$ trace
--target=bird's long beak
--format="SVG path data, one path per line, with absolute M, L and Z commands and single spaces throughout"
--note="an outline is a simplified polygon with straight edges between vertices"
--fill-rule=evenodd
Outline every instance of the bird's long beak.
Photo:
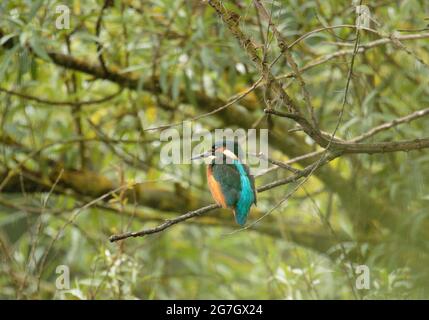
M 208 157 L 212 155 L 211 151 L 207 151 L 205 152 L 192 157 L 191 160 L 203 159 L 204 158 Z

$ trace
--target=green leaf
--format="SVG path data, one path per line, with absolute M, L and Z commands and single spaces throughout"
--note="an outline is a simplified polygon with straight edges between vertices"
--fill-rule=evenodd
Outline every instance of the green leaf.
M 41 44 L 40 38 L 34 37 L 30 39 L 30 45 L 33 50 L 36 54 L 36 55 L 45 60 L 49 61 L 51 60 L 48 54 L 45 49 Z
M 42 4 L 43 4 L 43 0 L 38 0 L 34 2 L 29 12 L 28 17 L 28 22 L 30 22 L 35 16 L 39 10 Z
M 18 35 L 16 33 L 12 33 L 7 35 L 6 35 L 1 38 L 0 41 L 0 46 L 4 45 L 8 40 Z
M 193 105 L 197 105 L 197 103 L 194 92 L 192 90 L 191 79 L 188 78 L 188 76 L 184 70 L 183 74 L 185 85 L 185 92 L 187 97 L 191 102 Z
M 24 48 L 19 54 L 18 76 L 17 83 L 20 84 L 23 76 L 30 70 L 31 64 L 31 59 L 27 48 Z
M 169 88 L 168 77 L 169 69 L 169 65 L 166 63 L 161 63 L 160 70 L 160 84 L 161 90 L 165 93 L 167 93 Z
M 33 57 L 35 56 L 30 56 L 30 68 L 31 78 L 34 80 L 36 80 L 38 75 L 38 67 L 37 60 Z
M 176 102 L 178 98 L 180 93 L 180 88 L 182 81 L 182 74 L 179 72 L 177 72 L 174 77 L 172 85 L 172 99 Z
M 19 45 L 15 45 L 13 48 L 7 51 L 6 52 L 2 61 L 0 64 L 0 83 L 2 82 L 5 76 L 7 70 L 10 65 L 14 55 L 18 51 Z

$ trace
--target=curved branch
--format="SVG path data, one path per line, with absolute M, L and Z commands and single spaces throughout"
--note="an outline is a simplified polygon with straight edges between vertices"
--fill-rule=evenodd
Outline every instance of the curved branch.
M 197 210 L 191 211 L 176 218 L 167 220 L 162 224 L 157 226 L 157 227 L 136 232 L 129 232 L 117 235 L 114 235 L 109 238 L 110 242 L 113 242 L 125 239 L 131 237 L 140 237 L 146 235 L 160 232 L 176 224 L 196 216 L 206 213 L 215 209 L 220 208 L 220 206 L 216 204 L 212 204 L 205 207 L 203 207 Z
M 99 104 L 106 102 L 112 99 L 117 96 L 122 92 L 122 88 L 116 92 L 103 98 L 86 101 L 62 101 L 50 100 L 30 95 L 12 90 L 7 89 L 0 87 L 0 92 L 3 92 L 7 94 L 12 95 L 28 100 L 37 102 L 43 104 L 51 105 L 56 106 L 81 106 Z
M 387 122 L 375 127 L 371 129 L 365 133 L 350 140 L 352 142 L 359 142 L 367 139 L 379 133 L 379 132 L 387 130 L 397 126 L 404 123 L 408 123 L 412 121 L 425 116 L 429 114 L 429 108 L 419 110 L 412 113 L 406 116 L 398 118 L 390 122 Z
M 305 133 L 309 136 L 319 145 L 324 148 L 329 145 L 332 148 L 343 153 L 366 153 L 370 154 L 402 151 L 421 150 L 419 149 L 429 148 L 429 138 L 418 139 L 388 142 L 368 143 L 363 143 L 352 141 L 341 141 L 337 139 L 331 140 L 330 136 L 327 136 L 321 132 L 314 129 L 306 119 L 299 115 L 291 113 L 287 113 L 268 109 L 265 109 L 264 112 L 278 116 L 292 119 L 301 125 Z M 380 131 L 385 129 L 385 127 L 389 128 L 395 125 L 393 124 L 388 124 L 383 127 L 373 129 L 376 131 Z M 411 121 L 408 118 L 401 122 Z
M 109 239 L 110 242 L 114 242 L 128 238 L 133 237 L 141 237 L 147 235 L 161 232 L 170 227 L 174 225 L 194 217 L 199 216 L 206 213 L 214 210 L 220 208 L 220 206 L 216 204 L 212 204 L 205 207 L 192 211 L 186 213 L 176 218 L 167 220 L 162 224 L 155 227 L 135 232 L 128 232 L 121 234 L 116 235 L 112 235 Z M 283 185 L 296 181 L 303 177 L 310 175 L 313 171 L 325 164 L 331 161 L 340 155 L 339 153 L 332 153 L 325 158 L 312 164 L 301 170 L 295 174 L 287 178 L 279 180 L 257 188 L 257 192 L 263 192 L 274 188 Z

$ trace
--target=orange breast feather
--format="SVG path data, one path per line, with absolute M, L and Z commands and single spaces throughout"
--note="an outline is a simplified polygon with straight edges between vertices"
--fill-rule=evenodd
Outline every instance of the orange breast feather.
M 224 195 L 223 195 L 220 184 L 216 181 L 213 175 L 212 174 L 210 166 L 207 171 L 207 175 L 208 185 L 212 195 L 217 204 L 221 205 L 224 209 L 225 208 L 227 207 Z

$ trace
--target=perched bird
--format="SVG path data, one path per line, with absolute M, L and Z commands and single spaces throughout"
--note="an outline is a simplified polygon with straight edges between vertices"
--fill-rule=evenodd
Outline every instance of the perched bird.
M 250 174 L 249 169 L 240 159 L 242 159 L 242 150 L 237 142 L 228 141 L 219 141 L 214 144 L 210 150 L 192 158 L 192 160 L 204 158 L 209 158 L 209 163 L 207 167 L 207 180 L 210 191 L 216 203 L 224 208 L 232 208 L 236 222 L 241 226 L 245 224 L 251 207 L 253 203 L 256 205 L 256 195 L 254 177 Z

